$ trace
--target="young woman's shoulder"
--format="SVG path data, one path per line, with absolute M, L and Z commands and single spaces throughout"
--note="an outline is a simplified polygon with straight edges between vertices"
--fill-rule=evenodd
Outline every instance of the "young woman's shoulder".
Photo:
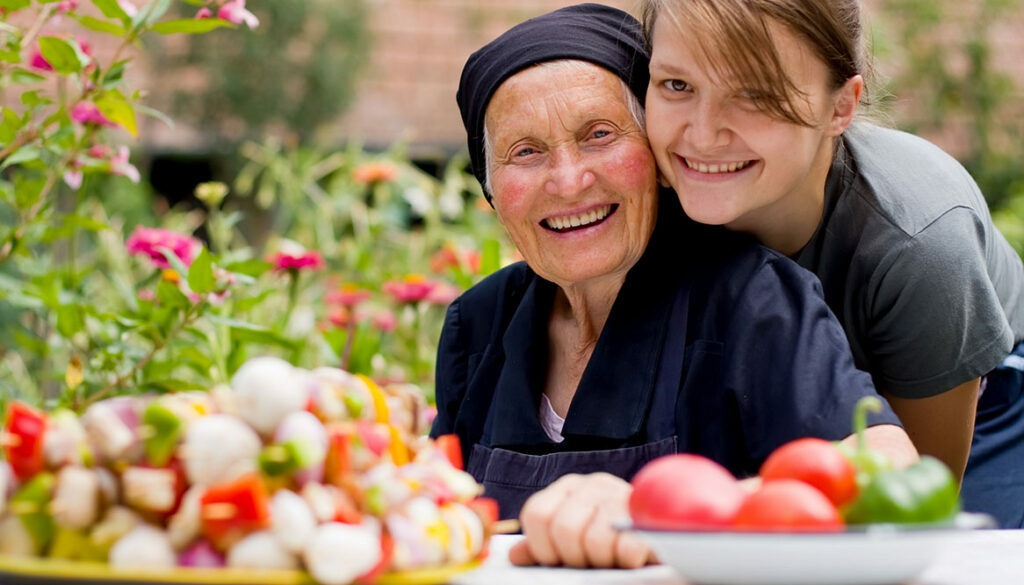
M 920 137 L 900 131 L 863 123 L 858 123 L 851 126 L 844 135 L 844 146 L 848 152 L 848 164 L 852 172 L 845 187 L 865 203 L 909 235 L 914 235 L 951 210 L 958 208 L 968 209 L 983 217 L 988 215 L 987 205 L 975 182 L 959 162 L 937 146 Z

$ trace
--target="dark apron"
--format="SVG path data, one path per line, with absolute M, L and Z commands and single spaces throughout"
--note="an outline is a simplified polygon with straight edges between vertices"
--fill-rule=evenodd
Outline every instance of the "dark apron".
M 984 377 L 985 387 L 979 398 L 973 441 L 961 491 L 963 508 L 968 511 L 985 512 L 994 516 L 1002 528 L 1024 528 L 1024 342 L 1020 342 L 1002 364 Z
M 688 309 L 689 283 L 683 283 L 673 305 L 645 429 L 646 444 L 616 449 L 593 451 L 559 452 L 543 455 L 526 454 L 500 448 L 490 448 L 483 445 L 490 442 L 490 427 L 485 425 L 481 442 L 473 446 L 469 459 L 468 471 L 485 489 L 484 495 L 497 501 L 502 519 L 517 518 L 524 503 L 532 494 L 543 489 L 564 475 L 606 472 L 628 481 L 647 463 L 656 458 L 677 452 L 677 435 L 675 415 L 686 345 L 686 328 Z

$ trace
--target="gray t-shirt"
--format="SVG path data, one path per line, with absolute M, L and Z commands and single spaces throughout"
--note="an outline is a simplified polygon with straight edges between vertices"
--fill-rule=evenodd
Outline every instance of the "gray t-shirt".
M 989 372 L 1008 354 L 1015 340 L 1024 339 L 1024 270 L 1021 259 L 993 225 L 987 205 L 975 182 L 957 161 L 929 142 L 908 134 L 863 123 L 853 124 L 842 137 L 827 179 L 825 205 L 822 221 L 813 237 L 793 259 L 820 277 L 827 302 L 844 326 L 858 366 L 871 373 L 878 388 L 899 397 L 914 398 L 933 396 Z

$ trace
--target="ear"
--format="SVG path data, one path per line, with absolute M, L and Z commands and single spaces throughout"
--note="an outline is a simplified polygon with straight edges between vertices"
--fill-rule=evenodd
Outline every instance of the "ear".
M 828 127 L 828 135 L 837 136 L 842 134 L 852 121 L 857 111 L 858 106 L 864 87 L 864 81 L 861 75 L 855 75 L 847 80 L 833 95 L 834 107 Z

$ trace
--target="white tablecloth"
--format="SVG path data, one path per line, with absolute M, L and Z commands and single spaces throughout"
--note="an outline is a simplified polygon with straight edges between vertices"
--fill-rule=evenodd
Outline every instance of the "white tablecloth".
M 1024 530 L 986 530 L 957 535 L 944 545 L 941 552 L 913 585 L 1024 585 Z M 667 566 L 654 566 L 632 571 L 620 570 L 584 570 L 538 567 L 514 567 L 507 561 L 507 551 L 521 536 L 497 536 L 492 540 L 490 556 L 482 567 L 461 575 L 452 582 L 457 585 L 608 585 L 616 584 L 645 585 L 690 585 Z

